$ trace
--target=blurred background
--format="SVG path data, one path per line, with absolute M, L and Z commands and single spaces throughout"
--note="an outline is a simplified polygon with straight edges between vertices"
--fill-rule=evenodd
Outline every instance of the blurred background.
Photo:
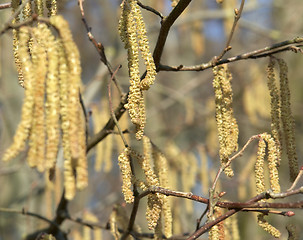
M 212 86 L 212 69 L 199 72 L 158 72 L 155 83 L 146 94 L 147 123 L 145 133 L 161 150 L 168 158 L 171 170 L 170 178 L 175 178 L 177 190 L 184 191 L 191 191 L 195 194 L 207 197 L 209 188 L 219 167 L 217 131 L 214 115 L 214 94 Z M 169 34 L 161 62 L 167 65 L 181 65 L 189 66 L 208 62 L 215 56 L 220 54 L 224 48 L 234 20 L 234 8 L 240 7 L 240 1 L 225 0 L 220 5 L 214 0 L 197 0 L 192 2 L 187 9 L 174 24 Z M 302 36 L 303 26 L 299 18 L 302 14 L 303 5 L 301 0 L 286 1 L 278 0 L 247 0 L 231 44 L 232 48 L 224 57 L 233 56 L 268 46 L 274 43 Z M 128 214 L 132 206 L 124 206 L 117 157 L 123 148 L 121 138 L 113 133 L 89 152 L 89 187 L 76 195 L 69 205 L 70 215 L 85 219 L 92 214 L 101 225 L 106 225 L 114 206 L 121 205 Z M 0 162 L 0 208 L 23 209 L 38 213 L 50 219 L 54 218 L 56 207 L 62 195 L 62 153 L 59 151 L 57 175 L 53 182 L 48 181 L 44 175 L 28 167 L 26 163 L 26 151 L 10 162 Z M 234 113 L 239 125 L 239 147 L 243 146 L 250 136 L 265 132 L 270 132 L 270 100 L 267 86 L 266 69 L 269 58 L 240 61 L 228 65 L 233 77 L 233 103 Z M 89 136 L 102 129 L 109 117 L 107 86 L 109 75 L 97 52 L 88 39 L 76 0 L 59 1 L 59 11 L 68 21 L 81 55 L 84 104 L 89 115 Z M 129 86 L 127 63 L 127 53 L 121 41 L 117 30 L 120 11 L 118 0 L 85 0 L 84 7 L 87 21 L 95 38 L 104 45 L 106 54 L 113 68 L 123 64 L 117 75 L 117 79 L 126 92 Z M 0 39 L 0 156 L 11 143 L 20 118 L 20 114 L 23 98 L 23 88 L 18 85 L 17 73 L 14 64 L 12 46 L 12 32 L 6 32 Z M 235 161 L 232 166 L 236 174 L 231 180 L 222 175 L 218 189 L 226 192 L 223 200 L 244 201 L 255 195 L 254 178 L 254 165 L 256 157 L 257 140 L 247 150 L 244 155 Z M 303 86 L 302 55 L 291 52 L 285 52 L 278 55 L 288 63 L 292 108 L 296 123 L 296 136 L 299 165 L 302 166 L 302 150 L 299 145 L 303 140 Z M 34 231 L 47 226 L 44 222 L 31 217 L 13 213 L 4 213 L 0 211 L 0 240 L 19 239 Z M 203 212 L 206 206 L 181 199 L 174 199 L 173 206 L 174 234 L 194 232 L 197 220 Z M 271 239 L 272 237 L 257 226 L 255 213 L 237 213 L 240 239 Z M 270 216 L 270 223 L 280 230 L 284 240 L 288 235 L 285 225 L 290 224 L 296 225 L 299 232 L 303 222 L 300 211 L 296 209 L 294 217 Z M 154 48 L 160 27 L 160 18 L 152 13 L 142 10 L 152 51 Z M 70 230 L 69 239 L 82 239 L 91 234 L 85 227 L 67 220 L 63 225 L 63 229 Z M 165 16 L 172 10 L 171 1 L 165 0 L 152 1 L 142 0 L 141 2 L 156 9 Z M 134 138 L 134 127 L 130 124 L 128 115 L 124 114 L 121 120 L 122 129 L 129 129 L 128 140 L 132 146 L 140 151 L 140 144 Z M 282 189 L 285 190 L 290 186 L 286 156 L 283 156 L 282 164 L 279 170 Z M 141 204 L 136 223 L 142 223 L 142 232 L 148 232 L 145 216 L 145 205 Z M 0 10 L 1 28 L 11 15 L 11 9 Z M 116 89 L 112 86 L 114 108 L 121 101 Z M 113 239 L 108 230 L 103 230 L 102 234 L 105 239 Z M 186 179 L 192 179 L 190 183 L 185 184 Z M 207 239 L 207 235 L 203 235 L 200 239 Z

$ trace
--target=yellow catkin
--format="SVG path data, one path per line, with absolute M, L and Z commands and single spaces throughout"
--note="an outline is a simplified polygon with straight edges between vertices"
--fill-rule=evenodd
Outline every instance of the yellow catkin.
M 37 16 L 43 16 L 44 6 L 43 0 L 35 0 L 35 13 L 39 15 Z
M 63 45 L 60 41 L 59 43 L 58 51 L 59 57 L 59 71 L 60 93 L 60 109 L 61 121 L 62 137 L 62 141 L 64 161 L 64 176 L 65 196 L 67 199 L 71 199 L 74 197 L 76 189 L 75 184 L 75 178 L 74 174 L 75 166 L 72 165 L 72 161 L 70 149 L 69 132 L 69 124 L 70 126 L 68 115 L 69 109 L 68 104 L 69 100 L 68 93 L 68 89 L 69 79 L 67 61 Z
M 237 219 L 237 215 L 233 215 L 233 216 L 228 218 L 224 221 L 225 237 L 224 239 L 227 240 L 238 240 L 240 239 L 238 223 Z
M 143 149 L 144 157 L 143 157 L 138 154 L 136 154 L 136 159 L 138 160 L 141 167 L 144 173 L 146 179 L 146 183 L 148 187 L 155 186 L 160 186 L 159 180 L 154 172 L 151 164 L 152 158 L 152 146 L 150 141 L 148 137 L 144 136 L 143 137 Z M 148 195 L 148 200 L 147 204 L 146 217 L 148 224 L 149 229 L 155 229 L 156 225 L 161 213 L 163 202 L 163 195 L 156 193 L 157 194 L 152 194 Z
M 156 226 L 159 219 L 161 215 L 162 207 L 163 204 L 162 195 L 158 194 L 149 194 L 147 200 L 147 204 L 146 217 L 148 224 L 148 228 L 151 230 L 155 229 Z
M 57 0 L 46 0 L 46 6 L 48 10 L 48 16 L 51 17 L 49 16 L 53 16 L 57 15 Z
M 276 238 L 280 238 L 281 236 L 281 235 L 280 231 L 273 226 L 267 222 L 268 221 L 264 218 L 264 214 L 258 214 L 257 219 L 258 225 L 261 227 L 267 232 Z
M 19 83 L 23 88 L 24 86 L 24 78 L 22 72 L 22 67 L 18 51 L 19 47 L 19 29 L 13 29 L 12 34 L 13 32 L 13 49 L 14 59 L 16 67 L 18 73 L 18 77 Z M 14 14 L 17 9 L 18 9 L 20 0 L 12 0 L 12 5 L 11 3 L 12 10 L 12 14 Z M 12 22 L 13 24 L 21 22 L 20 21 L 20 17 L 18 14 L 13 20 Z
M 138 159 L 142 169 L 144 172 L 148 186 L 159 186 L 159 181 L 151 166 L 152 156 L 151 157 L 152 151 L 152 146 L 150 141 L 148 137 L 144 136 L 143 139 L 143 150 L 144 156 L 142 159 Z
M 35 42 L 32 46 L 32 54 L 31 54 L 33 66 L 36 70 L 35 79 L 34 110 L 33 115 L 33 119 L 29 141 L 29 150 L 27 159 L 30 166 L 35 167 L 40 171 L 44 171 L 45 163 L 44 164 L 46 149 L 45 151 L 46 146 L 45 121 L 44 103 L 45 93 L 45 76 L 47 72 L 47 58 L 43 39 L 45 34 L 43 28 L 47 26 L 44 24 L 33 30 Z
M 136 137 L 139 141 L 142 138 L 146 122 L 144 98 L 142 90 L 147 90 L 154 81 L 156 73 L 156 70 L 152 55 L 149 49 L 149 43 L 146 35 L 146 31 L 141 12 L 136 0 L 130 0 L 122 3 L 121 6 L 122 12 L 119 24 L 119 31 L 122 42 L 124 41 L 125 47 L 128 51 L 128 62 L 130 81 L 130 85 L 128 99 L 128 103 L 124 106 L 129 110 L 129 114 L 132 122 L 136 127 Z M 140 80 L 139 61 L 139 50 L 141 51 L 146 67 L 146 73 L 145 77 L 142 81 Z
M 268 150 L 268 165 L 270 182 L 271 190 L 272 188 L 273 192 L 278 193 L 281 191 L 279 181 L 279 176 L 277 167 L 279 160 L 279 151 L 277 148 L 275 140 L 268 134 L 262 134 L 262 138 L 267 142 Z
M 65 55 L 68 72 L 68 78 L 69 82 L 63 87 L 65 87 L 64 91 L 68 94 L 68 99 L 64 99 L 62 95 L 64 92 L 60 92 L 60 96 L 62 104 L 67 104 L 64 108 L 65 122 L 62 120 L 62 124 L 68 134 L 66 141 L 69 141 L 70 157 L 72 158 L 67 160 L 71 163 L 66 165 L 69 169 L 73 168 L 76 169 L 77 175 L 77 188 L 82 189 L 88 184 L 87 169 L 86 147 L 85 126 L 85 120 L 80 102 L 79 94 L 81 82 L 81 71 L 79 51 L 73 40 L 68 24 L 62 16 L 54 16 L 50 18 L 50 22 L 59 32 Z M 68 174 L 70 178 L 72 174 Z
M 109 220 L 110 231 L 114 238 L 116 240 L 120 239 L 120 235 L 121 235 L 118 230 L 117 217 L 118 217 L 117 210 L 116 211 L 115 207 L 110 215 Z
M 125 148 L 123 152 L 119 155 L 118 160 L 119 165 L 122 177 L 122 191 L 126 203 L 131 203 L 134 201 L 134 197 L 132 189 L 132 174 L 130 162 L 130 150 L 129 148 Z
M 31 126 L 33 117 L 34 101 L 35 88 L 34 84 L 35 74 L 35 69 L 33 69 L 30 54 L 29 56 L 28 48 L 29 32 L 28 28 L 25 27 L 20 29 L 20 35 L 19 33 L 20 40 L 19 51 L 19 55 L 22 65 L 22 70 L 24 78 L 28 81 L 25 85 L 25 95 L 24 102 L 22 108 L 22 112 L 21 121 L 19 124 L 14 137 L 13 143 L 6 151 L 3 156 L 3 160 L 7 161 L 17 156 L 18 153 L 24 149 L 25 143 L 29 136 Z
M 153 145 L 152 148 L 152 154 L 154 161 L 154 166 L 155 172 L 159 179 L 160 185 L 161 186 L 165 188 L 169 188 L 168 177 L 168 163 L 166 158 L 160 151 L 157 147 Z M 163 200 L 162 213 L 163 213 L 164 225 L 164 235 L 168 238 L 172 236 L 172 219 L 171 204 L 169 200 L 168 196 L 162 196 Z
M 76 170 L 77 178 L 77 189 L 82 190 L 87 187 L 88 183 L 88 167 L 86 155 L 86 139 L 85 120 L 85 116 L 81 113 L 79 117 L 81 119 L 79 123 L 83 126 L 80 125 L 78 132 L 79 146 L 79 158 L 77 164 Z
M 90 239 L 91 233 L 92 231 L 93 235 L 93 240 L 102 240 L 102 232 L 100 228 L 93 228 L 93 229 L 87 226 L 84 226 L 83 229 L 83 240 L 87 240 Z M 92 223 L 98 223 L 99 221 L 97 217 L 92 213 L 87 211 L 85 211 L 83 217 L 83 219 Z
M 289 84 L 288 77 L 288 69 L 287 65 L 285 61 L 279 58 L 278 62 L 280 70 L 280 85 L 281 107 L 281 118 L 283 126 L 284 135 L 285 141 L 285 146 L 288 158 L 290 171 L 290 177 L 291 181 L 294 181 L 299 171 L 298 166 L 298 159 L 296 151 L 295 130 L 295 121 L 291 111 L 290 94 Z
M 211 240 L 219 240 L 219 227 L 220 226 L 216 225 L 214 226 L 209 230 L 209 234 L 208 239 Z
M 158 220 L 156 227 L 155 226 L 154 240 L 160 240 L 164 239 L 162 238 L 163 234 L 162 231 L 162 227 L 161 216 Z
M 59 62 L 58 43 L 55 39 L 50 30 L 47 26 L 43 24 L 38 26 L 38 28 L 42 28 L 44 32 L 44 43 L 47 50 L 48 62 L 48 72 L 45 80 L 46 82 L 46 94 L 47 94 L 45 106 L 46 108 L 46 126 L 47 138 L 46 155 L 46 159 L 45 168 L 48 169 L 54 168 L 56 162 L 58 150 L 60 135 L 59 131 L 60 127 L 59 123 L 60 113 L 59 76 L 58 77 L 59 69 Z
M 130 4 L 131 8 L 134 13 L 137 28 L 138 42 L 139 48 L 141 52 L 146 68 L 146 74 L 145 78 L 141 81 L 140 86 L 141 90 L 148 90 L 151 85 L 155 83 L 154 82 L 156 74 L 156 69 L 152 55 L 149 48 L 149 42 L 147 36 L 146 28 L 143 19 L 142 15 L 141 10 L 136 0 L 131 0 Z
M 258 149 L 257 158 L 255 166 L 255 181 L 257 190 L 257 194 L 259 194 L 265 191 L 265 187 L 264 170 L 264 162 L 266 145 L 265 141 L 262 139 L 260 139 L 259 142 Z
M 213 84 L 216 100 L 215 99 L 216 107 L 216 119 L 219 139 L 220 149 L 219 153 L 220 153 L 221 164 L 224 165 L 228 160 L 228 156 L 238 149 L 238 127 L 237 122 L 233 115 L 232 102 L 232 92 L 231 83 L 232 77 L 230 73 L 227 68 L 227 65 L 222 65 L 213 68 L 214 77 Z M 230 166 L 225 169 L 225 174 L 230 177 L 233 176 L 233 172 Z
M 33 12 L 32 11 L 32 2 L 30 1 L 28 1 L 22 10 L 23 20 L 25 20 L 31 18 Z
M 282 147 L 281 149 L 282 139 L 280 127 L 280 102 L 278 89 L 276 85 L 276 83 L 274 71 L 274 61 L 271 57 L 267 69 L 267 75 L 268 81 L 267 83 L 271 98 L 271 131 L 274 139 L 276 143 L 277 150 L 279 151 L 278 162 L 277 164 L 279 165 L 281 160 L 281 154 Z

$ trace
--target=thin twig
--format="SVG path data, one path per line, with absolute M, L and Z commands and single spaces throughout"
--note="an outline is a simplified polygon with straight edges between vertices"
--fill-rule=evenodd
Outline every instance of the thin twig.
M 2 29 L 0 34 L 2 35 L 8 28 L 9 30 L 9 26 L 10 26 L 12 21 L 19 15 L 21 11 L 30 0 L 26 0 L 22 2 L 22 3 L 14 13 L 8 20 L 4 25 L 3 29 Z
M 230 34 L 225 47 L 221 54 L 217 57 L 216 57 L 215 61 L 222 59 L 222 58 L 231 48 L 230 44 L 235 31 L 235 29 L 239 20 L 241 17 L 243 11 L 245 0 L 242 0 L 241 3 L 240 7 L 239 9 L 235 9 L 235 15 L 234 20 Z
M 302 47 L 303 45 L 303 37 L 299 37 L 292 39 L 277 43 L 267 47 L 259 49 L 249 52 L 232 57 L 220 60 L 216 62 L 212 60 L 208 62 L 193 66 L 186 66 L 182 65 L 176 66 L 171 66 L 160 64 L 159 63 L 158 70 L 159 71 L 203 71 L 207 69 L 211 68 L 214 66 L 222 65 L 222 64 L 234 62 L 242 60 L 262 58 L 267 57 L 280 52 L 293 50 L 293 47 Z
M 157 71 L 159 71 L 160 60 L 163 52 L 165 43 L 168 35 L 168 33 L 171 27 L 176 20 L 182 13 L 190 3 L 192 1 L 190 0 L 180 0 L 178 4 L 176 6 L 167 17 L 164 17 L 158 37 L 153 55 L 153 56 Z
M 11 3 L 10 2 L 8 3 L 4 3 L 0 4 L 0 8 L 1 10 L 4 9 L 11 8 Z
M 300 169 L 300 170 L 297 176 L 292 185 L 287 191 L 289 191 L 293 190 L 299 181 L 300 179 L 303 175 L 303 165 Z
M 152 12 L 158 16 L 162 19 L 165 17 L 160 12 L 149 6 L 144 5 L 138 0 L 137 3 L 140 7 L 148 11 Z
M 108 61 L 106 56 L 105 51 L 104 45 L 100 42 L 97 42 L 97 41 L 91 32 L 91 26 L 90 28 L 86 20 L 83 5 L 83 0 L 78 0 L 78 3 L 81 14 L 81 19 L 84 25 L 87 32 L 87 35 L 89 39 L 93 44 L 100 56 L 100 60 L 104 63 L 108 70 L 119 92 L 120 96 L 121 96 L 124 94 L 122 89 L 119 83 L 115 77 L 111 65 Z
M 50 224 L 59 229 L 60 229 L 60 226 L 55 222 L 44 217 L 39 214 L 28 211 L 23 208 L 22 210 L 12 209 L 4 208 L 0 208 L 0 212 L 10 213 L 23 214 L 21 215 L 31 216 L 41 220 Z
M 109 79 L 108 84 L 108 89 L 109 105 L 110 113 L 113 120 L 116 126 L 124 144 L 125 148 L 129 147 L 128 146 L 128 144 L 126 140 L 120 127 L 117 119 L 114 112 L 112 104 L 111 84 L 111 82 L 120 68 L 121 68 L 121 65 L 119 65 L 115 71 L 113 73 L 112 77 Z

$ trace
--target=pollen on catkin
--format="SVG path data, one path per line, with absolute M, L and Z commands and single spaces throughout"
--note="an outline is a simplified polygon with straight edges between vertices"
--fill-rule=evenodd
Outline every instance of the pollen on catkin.
M 276 83 L 274 69 L 274 59 L 272 58 L 271 57 L 267 68 L 267 77 L 268 81 L 267 82 L 268 88 L 270 92 L 271 102 L 271 129 L 272 135 L 275 141 L 278 152 L 279 153 L 278 160 L 277 164 L 280 165 L 281 158 L 282 152 L 282 138 L 280 126 L 280 101 L 278 87 L 277 89 Z
M 62 122 L 62 129 L 65 128 L 65 132 L 63 129 L 63 139 L 65 139 L 64 134 L 67 134 L 65 142 L 69 141 L 68 151 L 70 154 L 71 159 L 68 159 L 69 162 L 73 161 L 73 166 L 76 170 L 77 176 L 77 182 L 76 184 L 79 189 L 83 189 L 88 184 L 87 169 L 86 146 L 85 129 L 85 119 L 83 116 L 79 95 L 81 80 L 81 74 L 80 57 L 78 49 L 73 40 L 67 21 L 65 21 L 63 17 L 58 15 L 50 17 L 50 22 L 58 31 L 60 36 L 61 44 L 64 49 L 64 54 L 66 61 L 65 66 L 68 70 L 68 78 L 64 79 L 68 81 L 59 95 L 63 105 L 67 104 L 64 108 L 62 115 L 64 115 L 64 119 Z M 63 95 L 67 93 L 68 99 Z M 63 142 L 63 148 L 68 148 L 65 146 Z
M 13 141 L 13 143 L 5 152 L 2 159 L 5 161 L 7 161 L 17 156 L 19 152 L 23 150 L 25 146 L 25 143 L 29 136 L 33 118 L 35 88 L 34 79 L 35 81 L 35 70 L 31 61 L 31 57 L 28 51 L 28 42 L 30 37 L 29 33 L 29 29 L 25 27 L 21 27 L 19 34 L 19 41 L 20 41 L 19 45 L 18 54 L 21 62 L 22 68 L 22 73 L 27 82 L 25 84 L 25 97 L 24 102 L 22 108 L 22 113 L 21 120 L 16 131 Z
M 13 32 L 13 51 L 15 64 L 18 74 L 18 79 L 20 86 L 24 87 L 24 78 L 22 72 L 22 64 L 19 55 L 18 50 L 19 52 L 19 29 L 13 29 L 12 34 Z M 12 0 L 11 6 L 12 8 L 12 14 L 14 14 L 17 9 L 18 9 L 20 0 Z M 20 17 L 18 14 L 13 20 L 12 22 L 13 24 L 18 23 L 19 23 L 20 19 Z
M 298 165 L 298 159 L 296 151 L 295 130 L 295 121 L 291 110 L 290 93 L 288 77 L 288 68 L 286 63 L 283 59 L 278 59 L 278 62 L 280 70 L 279 74 L 280 78 L 280 85 L 281 107 L 281 117 L 283 128 L 285 143 L 286 152 L 288 157 L 290 173 L 290 181 L 294 181 L 297 175 L 299 170 Z
M 228 69 L 226 64 L 213 67 L 213 72 L 214 76 L 213 85 L 215 93 L 216 115 L 216 119 L 219 139 L 220 149 L 219 151 L 220 155 L 221 164 L 222 166 L 227 162 L 230 155 L 231 154 L 238 149 L 238 134 L 239 132 L 237 122 L 233 114 L 232 103 L 232 91 L 231 82 L 232 78 L 231 74 Z M 234 173 L 230 166 L 227 166 L 224 171 L 227 176 L 232 177 Z
M 81 108 L 79 95 L 81 80 L 80 76 L 81 72 L 79 53 L 71 35 L 67 22 L 60 16 L 55 16 L 50 18 L 50 24 L 39 23 L 34 26 L 21 27 L 18 36 L 18 44 L 16 47 L 16 52 L 20 61 L 22 69 L 22 76 L 24 79 L 25 97 L 22 109 L 22 114 L 21 121 L 16 131 L 13 144 L 7 149 L 3 156 L 3 160 L 7 161 L 17 156 L 17 154 L 23 150 L 27 141 L 29 145 L 28 158 L 28 163 L 31 167 L 35 167 L 40 171 L 46 170 L 51 174 L 55 168 L 56 161 L 61 136 L 62 142 L 65 168 L 64 173 L 65 178 L 64 185 L 66 190 L 65 197 L 70 200 L 74 197 L 77 188 L 80 190 L 87 186 L 88 179 L 87 172 L 86 145 L 85 117 Z M 35 2 L 37 8 L 43 8 L 40 0 Z M 56 38 L 52 30 L 52 25 L 59 33 Z M 31 8 L 27 7 L 25 14 L 30 14 Z
M 278 193 L 281 191 L 279 181 L 279 176 L 277 167 L 278 163 L 279 151 L 277 148 L 275 140 L 268 134 L 262 134 L 263 139 L 267 142 L 268 154 L 268 158 L 267 156 L 268 162 L 268 167 L 270 175 L 269 174 L 270 181 L 270 185 L 273 192 Z
M 260 138 L 258 146 L 257 159 L 255 165 L 255 180 L 256 184 L 257 194 L 259 194 L 265 191 L 265 187 L 264 170 L 264 161 L 266 148 L 266 144 L 264 140 Z
M 57 0 L 46 0 L 46 6 L 48 10 L 48 16 L 51 17 L 49 16 L 53 16 L 57 15 Z
M 165 188 L 169 188 L 168 177 L 168 162 L 166 158 L 163 153 L 161 153 L 159 149 L 156 146 L 152 145 L 152 155 L 154 162 L 154 170 L 159 179 L 160 185 L 160 186 Z M 162 212 L 163 216 L 164 224 L 164 235 L 168 238 L 172 236 L 172 219 L 171 204 L 169 199 L 168 196 L 162 196 L 163 198 Z
M 263 228 L 263 229 L 274 237 L 276 238 L 280 238 L 281 236 L 281 235 L 280 231 L 270 224 L 268 222 L 265 218 L 265 215 L 261 213 L 257 215 L 257 221 L 259 226 Z
M 32 123 L 30 136 L 29 137 L 29 150 L 27 158 L 28 164 L 32 167 L 36 167 L 40 171 L 44 171 L 45 167 L 46 140 L 46 136 L 45 115 L 44 107 L 45 89 L 45 77 L 47 73 L 48 66 L 47 61 L 47 55 L 45 49 L 45 40 L 44 36 L 45 36 L 44 28 L 46 28 L 46 24 L 40 24 L 37 28 L 33 29 L 33 33 L 35 40 L 34 44 L 32 46 L 32 51 L 31 55 L 33 67 L 36 69 L 35 80 L 34 106 Z
M 132 189 L 132 174 L 130 162 L 130 151 L 132 151 L 128 148 L 125 148 L 123 152 L 119 155 L 118 160 L 119 165 L 122 177 L 122 191 L 126 203 L 132 203 L 134 200 L 134 195 Z
M 125 45 L 125 47 L 128 51 L 128 64 L 130 81 L 130 85 L 128 99 L 128 104 L 124 105 L 126 109 L 128 109 L 131 120 L 136 127 L 136 137 L 138 141 L 142 138 L 146 122 L 145 109 L 143 90 L 147 90 L 154 82 L 156 72 L 156 68 L 149 48 L 149 44 L 146 32 L 146 28 L 143 19 L 140 8 L 137 4 L 137 0 L 128 0 L 121 3 L 122 14 L 119 22 L 119 33 L 122 41 Z M 146 74 L 144 79 L 140 80 L 139 61 L 139 49 L 140 51 L 146 67 Z

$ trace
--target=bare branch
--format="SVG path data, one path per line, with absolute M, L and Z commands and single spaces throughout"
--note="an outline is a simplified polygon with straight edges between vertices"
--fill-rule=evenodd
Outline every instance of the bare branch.
M 274 54 L 286 51 L 293 50 L 294 47 L 298 48 L 303 46 L 303 37 L 298 37 L 291 40 L 288 40 L 274 44 L 274 45 L 259 49 L 239 55 L 232 57 L 220 60 L 216 62 L 212 60 L 207 63 L 203 63 L 199 65 L 191 66 L 185 66 L 181 65 L 177 66 L 170 66 L 159 64 L 158 69 L 160 71 L 203 71 L 210 68 L 227 63 L 235 62 L 237 61 L 249 59 L 254 59 L 266 57 L 270 56 Z

